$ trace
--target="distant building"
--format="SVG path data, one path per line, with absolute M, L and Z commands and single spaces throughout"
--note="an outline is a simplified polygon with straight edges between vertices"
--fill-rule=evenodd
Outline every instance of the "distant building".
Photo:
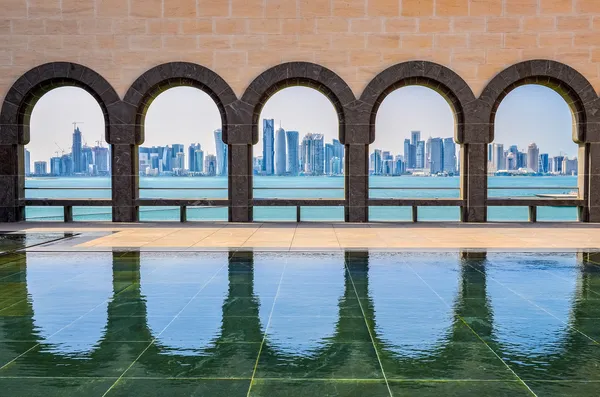
M 558 174 L 563 174 L 563 161 L 565 157 L 563 156 L 555 156 L 553 160 L 554 160 L 553 173 Z
M 577 175 L 578 171 L 578 162 L 577 158 L 571 159 L 565 156 L 563 160 L 562 170 L 564 175 Z
M 411 141 L 410 139 L 405 139 L 404 142 L 404 156 L 406 167 L 407 168 L 414 168 L 413 165 L 412 151 L 411 148 L 412 148 Z
M 216 174 L 219 176 L 228 176 L 228 146 L 223 142 L 222 137 L 222 129 L 216 129 L 214 132 L 215 141 L 216 149 L 216 157 L 217 163 Z
M 370 173 L 373 175 L 381 175 L 382 171 L 382 151 L 379 149 L 375 149 L 373 153 L 371 154 L 370 159 Z
M 52 157 L 50 160 L 50 175 L 55 176 L 60 176 L 61 174 L 61 158 L 59 157 Z
M 72 141 L 72 148 L 73 170 L 74 173 L 80 173 L 86 171 L 82 162 L 82 136 L 81 132 L 78 127 L 75 127 L 73 134 Z
M 549 173 L 550 171 L 549 155 L 547 153 L 543 153 L 539 155 L 540 162 L 539 160 L 539 172 L 545 173 Z
M 25 160 L 25 175 L 27 176 L 31 174 L 31 161 L 30 154 L 29 150 L 25 149 L 25 156 L 24 154 Z
M 425 167 L 425 143 L 426 142 L 418 140 L 416 145 L 415 152 L 416 152 L 416 156 L 415 167 L 418 169 L 424 169 Z
M 197 149 L 194 153 L 194 170 L 193 172 L 203 173 L 204 171 L 204 153 L 201 149 Z
M 325 144 L 325 151 L 324 155 L 325 163 L 325 167 L 324 171 L 326 175 L 331 175 L 332 173 L 332 159 L 335 157 L 334 152 L 334 146 L 335 145 L 327 143 L 329 144 Z
M 539 166 L 539 150 L 536 144 L 532 143 L 528 145 L 527 158 L 527 168 L 532 170 L 534 172 L 538 172 Z
M 456 174 L 456 146 L 453 138 L 443 138 L 443 170 L 450 174 Z
M 403 157 L 399 155 L 397 155 L 394 160 L 394 169 L 393 174 L 397 176 L 402 175 L 405 171 Z
M 265 175 L 274 175 L 274 119 L 263 119 L 263 168 L 262 170 Z
M 109 149 L 104 147 L 98 146 L 92 147 L 93 163 L 96 168 L 96 173 L 100 175 L 108 175 L 110 172 L 110 166 Z
M 431 138 L 431 149 L 430 174 L 436 174 L 444 170 L 444 147 L 442 138 Z
M 344 145 L 340 143 L 340 141 L 336 139 L 333 139 L 334 153 L 334 157 L 335 157 L 339 158 L 340 162 L 340 171 L 336 174 L 341 174 L 343 173 L 344 163 L 345 152 L 344 151 Z
M 198 152 L 202 153 L 201 146 L 199 143 L 193 144 L 192 142 L 188 148 L 188 170 L 191 172 L 202 172 L 203 166 L 201 166 L 199 170 L 198 167 L 198 163 L 196 159 L 196 156 Z M 199 163 L 202 165 L 202 162 Z
M 286 174 L 286 134 L 284 129 L 280 128 L 276 131 L 275 140 L 275 174 L 280 176 Z
M 34 163 L 34 167 L 35 175 L 41 176 L 42 175 L 47 175 L 47 162 L 45 161 L 37 161 Z
M 494 171 L 504 170 L 506 167 L 504 155 L 504 148 L 503 144 L 494 143 L 492 147 L 492 171 L 496 172 Z
M 286 167 L 288 175 L 297 176 L 299 172 L 299 150 L 298 152 L 299 144 L 299 131 L 286 131 L 287 143 L 287 163 Z
M 204 172 L 206 176 L 215 176 L 217 171 L 217 159 L 215 155 L 209 154 L 205 156 Z
M 415 146 L 416 147 L 418 142 L 420 141 L 421 132 L 419 131 L 411 131 L 411 145 Z
M 301 153 L 302 157 L 302 169 L 306 175 L 323 175 L 324 171 L 324 139 L 323 134 L 315 134 L 309 133 L 302 139 L 302 149 Z

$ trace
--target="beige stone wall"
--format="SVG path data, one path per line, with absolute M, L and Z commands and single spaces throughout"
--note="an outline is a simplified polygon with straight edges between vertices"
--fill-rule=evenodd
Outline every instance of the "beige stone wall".
M 0 99 L 4 96 L 14 81 L 30 68 L 51 61 L 72 61 L 88 66 L 103 75 L 122 97 L 132 81 L 146 70 L 160 63 L 180 60 L 199 63 L 212 69 L 223 77 L 240 97 L 253 78 L 271 66 L 286 61 L 311 61 L 330 68 L 346 80 L 358 96 L 371 78 L 390 65 L 409 60 L 430 60 L 450 67 L 466 80 L 477 95 L 494 75 L 506 67 L 522 60 L 545 58 L 563 62 L 578 70 L 600 91 L 600 0 L 0 0 Z

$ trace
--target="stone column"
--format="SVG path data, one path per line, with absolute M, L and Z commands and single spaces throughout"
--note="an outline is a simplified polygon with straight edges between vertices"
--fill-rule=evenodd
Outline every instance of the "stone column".
M 487 197 L 487 143 L 468 143 L 461 146 L 461 167 L 460 171 L 461 175 L 461 193 L 465 203 L 461 217 L 463 222 L 486 222 L 487 218 L 487 207 L 486 203 Z
M 228 220 L 231 222 L 250 222 L 253 220 L 252 201 L 253 197 L 252 180 L 252 147 L 248 144 L 228 144 L 228 197 L 230 202 L 228 210 Z
M 131 144 L 113 144 L 111 147 L 111 163 L 112 199 L 113 203 L 112 212 L 112 218 L 113 222 L 136 222 L 139 220 L 138 209 L 136 202 L 139 193 L 138 158 L 138 146 Z
M 24 149 L 23 145 L 13 144 L 5 144 L 0 138 L 0 186 L 2 186 L 0 193 L 0 222 L 16 222 L 25 220 L 25 208 L 19 204 L 19 198 L 24 196 Z
M 344 169 L 345 175 L 345 197 L 346 201 L 345 212 L 345 222 L 368 222 L 368 197 L 369 193 L 368 188 L 368 145 L 364 144 L 345 144 L 345 165 Z
M 579 163 L 580 165 L 579 172 L 587 171 L 587 175 L 579 176 L 579 184 L 580 194 L 586 202 L 582 216 L 582 221 L 595 223 L 600 222 L 600 143 L 587 143 L 587 170 L 580 168 L 586 163 L 585 158 L 585 150 L 581 149 L 586 145 L 580 146 L 579 157 Z M 581 190 L 583 187 L 583 193 Z

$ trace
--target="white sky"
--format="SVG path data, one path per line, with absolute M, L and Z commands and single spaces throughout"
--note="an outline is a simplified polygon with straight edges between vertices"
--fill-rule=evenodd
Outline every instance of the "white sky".
M 537 143 L 542 153 L 548 153 L 553 156 L 563 152 L 570 156 L 577 156 L 577 146 L 571 139 L 571 114 L 567 104 L 561 97 L 549 88 L 531 85 L 517 88 L 506 97 L 499 107 L 496 119 L 496 142 L 504 143 L 506 147 L 515 143 L 522 150 L 532 141 Z M 84 122 L 80 128 L 87 143 L 92 146 L 101 136 L 104 141 L 104 122 L 100 107 L 91 95 L 79 88 L 60 87 L 44 95 L 35 106 L 31 120 L 31 141 L 27 148 L 31 151 L 31 161 L 47 160 L 58 151 L 55 142 L 68 153 L 71 149 L 73 121 Z M 164 145 L 182 142 L 186 147 L 191 143 L 199 142 L 207 153 L 215 153 L 213 130 L 221 127 L 221 120 L 217 107 L 209 96 L 200 90 L 189 87 L 177 87 L 165 91 L 151 104 L 145 120 L 146 136 L 143 146 Z M 410 137 L 410 130 L 420 130 L 422 139 L 432 136 L 448 137 L 454 135 L 454 118 L 447 102 L 437 93 L 425 87 L 411 86 L 394 91 L 383 101 L 376 119 L 376 140 L 370 150 L 377 148 L 391 151 L 395 154 L 403 154 L 403 139 Z M 274 118 L 276 127 L 281 123 L 286 130 L 299 130 L 301 139 L 308 132 L 325 134 L 325 142 L 329 142 L 338 135 L 338 120 L 334 107 L 325 96 L 313 89 L 304 87 L 291 87 L 278 92 L 263 107 L 258 137 L 262 139 L 262 118 Z M 254 149 L 254 156 L 262 155 L 262 141 Z

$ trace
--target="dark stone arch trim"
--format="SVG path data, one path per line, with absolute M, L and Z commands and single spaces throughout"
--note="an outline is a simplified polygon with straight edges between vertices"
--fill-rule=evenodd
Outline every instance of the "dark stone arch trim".
M 24 146 L 30 141 L 29 123 L 32 110 L 39 99 L 46 93 L 55 88 L 66 86 L 74 86 L 84 89 L 96 99 L 103 113 L 105 121 L 105 138 L 110 144 L 110 135 L 112 127 L 112 110 L 118 108 L 121 99 L 108 81 L 95 71 L 82 65 L 68 62 L 54 62 L 44 64 L 33 68 L 20 77 L 11 87 L 4 98 L 0 112 L 0 184 L 4 190 L 0 198 L 0 221 L 8 222 L 21 221 L 25 218 L 24 207 L 19 200 L 24 197 L 25 181 Z
M 124 120 L 125 124 L 135 125 L 135 132 L 134 143 L 138 145 L 144 143 L 144 119 L 147 109 L 155 98 L 167 89 L 182 86 L 190 86 L 200 89 L 211 97 L 217 106 L 221 115 L 223 135 L 223 139 L 226 143 L 229 124 L 225 109 L 237 101 L 236 95 L 226 81 L 213 71 L 203 66 L 187 62 L 172 62 L 159 65 L 147 71 L 136 80 L 128 90 L 124 98 Z
M 432 89 L 440 94 L 450 104 L 456 119 L 456 129 L 455 140 L 461 144 L 465 139 L 465 126 L 469 121 L 469 115 L 467 111 L 469 105 L 476 101 L 474 94 L 466 82 L 456 73 L 444 66 L 429 61 L 410 61 L 391 66 L 376 76 L 367 86 L 359 99 L 363 104 L 363 123 L 369 124 L 369 143 L 373 143 L 375 139 L 375 123 L 377 112 L 381 104 L 388 94 L 399 88 L 415 85 L 421 85 Z
M 543 85 L 552 89 L 563 97 L 572 110 L 577 125 L 573 133 L 573 139 L 580 143 L 592 141 L 600 142 L 596 134 L 588 136 L 588 119 L 598 113 L 598 97 L 591 83 L 582 75 L 570 66 L 551 60 L 530 60 L 513 65 L 502 71 L 491 80 L 480 95 L 479 100 L 489 111 L 489 116 L 482 121 L 490 124 L 489 133 L 489 142 L 494 141 L 494 121 L 497 109 L 504 98 L 515 88 L 529 84 Z
M 30 70 L 18 79 L 9 90 L 4 100 L 0 114 L 0 123 L 2 130 L 0 137 L 0 143 L 17 143 L 23 145 L 29 143 L 29 119 L 34 106 L 43 95 L 55 88 L 66 86 L 72 86 L 81 88 L 85 90 L 96 99 L 105 117 L 105 137 L 108 141 L 110 133 L 110 111 L 120 100 L 115 90 L 102 76 L 93 70 L 82 65 L 66 62 L 54 62 L 41 65 Z
M 240 119 L 243 124 L 252 124 L 252 144 L 256 144 L 258 140 L 258 123 L 262 109 L 266 103 L 274 94 L 283 89 L 296 86 L 302 86 L 312 88 L 320 92 L 330 100 L 338 114 L 339 126 L 339 138 L 344 143 L 345 127 L 347 123 L 347 115 L 344 109 L 353 103 L 355 99 L 353 92 L 344 80 L 334 72 L 320 65 L 308 62 L 290 62 L 277 65 L 267 70 L 254 79 L 242 96 L 240 108 L 245 108 L 241 115 L 246 115 L 245 123 Z

